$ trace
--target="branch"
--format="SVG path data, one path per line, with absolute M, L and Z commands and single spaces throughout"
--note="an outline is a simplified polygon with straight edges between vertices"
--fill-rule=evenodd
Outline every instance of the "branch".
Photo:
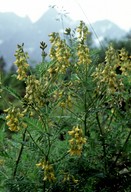
M 105 148 L 106 144 L 105 146 L 105 140 L 104 135 L 100 122 L 98 114 L 98 111 L 96 114 L 96 117 L 98 125 L 100 131 L 101 139 L 103 150 L 104 159 L 105 165 L 105 171 L 107 171 L 107 167 L 106 158 L 106 146 Z
M 17 176 L 16 175 L 17 169 L 21 158 L 24 147 L 25 136 L 26 134 L 27 129 L 25 128 L 24 132 L 23 133 L 22 144 L 19 152 L 18 159 L 17 157 L 15 168 L 13 173 L 13 177 Z
M 114 162 L 110 168 L 114 167 L 116 164 L 118 160 L 121 155 L 121 154 L 123 151 L 125 147 L 128 142 L 131 135 L 131 131 L 130 131 L 127 137 L 123 146 L 120 150 Z

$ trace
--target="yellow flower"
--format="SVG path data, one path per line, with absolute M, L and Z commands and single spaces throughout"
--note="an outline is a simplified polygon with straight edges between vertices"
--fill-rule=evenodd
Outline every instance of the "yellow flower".
M 79 133 L 75 133 L 74 137 L 77 139 L 78 137 L 79 139 Z
M 75 134 L 75 131 L 73 130 L 69 131 L 68 130 L 68 134 L 72 136 Z
M 69 140 L 70 145 L 73 145 L 75 141 L 73 137 L 72 139 Z
M 0 166 L 3 166 L 5 161 L 6 160 L 0 159 Z
M 18 67 L 17 72 L 18 74 L 17 79 L 22 80 L 24 80 L 27 76 L 27 72 L 29 65 L 27 62 L 27 58 L 29 57 L 27 53 L 25 53 L 23 49 L 23 44 L 22 46 L 18 45 L 18 51 L 17 49 L 15 53 L 16 61 L 13 63 Z
M 19 111 L 21 110 L 19 108 L 11 107 L 13 108 L 9 108 L 5 110 L 4 110 L 7 114 L 6 119 L 7 123 L 6 123 L 11 131 L 16 131 L 20 130 L 20 127 L 25 128 L 27 127 L 26 123 L 25 123 L 21 121 L 23 116 L 24 116 L 24 113 Z
M 73 182 L 76 184 L 80 181 L 78 180 L 74 178 L 73 177 Z
M 61 102 L 60 105 L 63 109 L 64 108 L 66 107 L 66 104 L 63 102 Z
M 82 133 L 82 129 L 78 126 L 74 126 L 72 130 L 67 132 L 69 133 L 68 134 L 72 137 L 69 141 L 70 147 L 71 148 L 67 151 L 71 154 L 69 155 L 79 155 L 77 156 L 81 155 L 83 147 L 83 143 L 84 144 L 86 143 L 86 139 L 83 135 Z
M 30 104 L 36 104 L 37 106 L 41 106 L 40 107 L 45 105 L 45 104 L 44 100 L 45 101 L 43 89 L 43 85 L 41 79 L 40 80 L 36 79 L 36 76 L 35 75 L 32 75 L 28 76 L 26 83 L 27 84 L 26 87 L 26 93 L 24 97 L 25 100 Z
M 40 163 L 36 164 L 37 167 L 41 167 L 42 165 L 41 161 Z
M 44 181 L 48 180 L 48 181 L 52 182 L 57 178 L 55 178 L 53 166 L 47 161 L 42 161 L 44 162 L 41 162 L 35 165 L 38 167 L 41 167 L 44 171 L 44 175 L 43 179 Z

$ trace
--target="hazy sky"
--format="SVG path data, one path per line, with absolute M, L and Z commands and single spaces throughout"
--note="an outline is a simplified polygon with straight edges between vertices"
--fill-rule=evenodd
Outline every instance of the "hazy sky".
M 22 16 L 28 15 L 31 19 L 33 21 L 35 21 L 40 18 L 41 15 L 48 9 L 49 5 L 55 5 L 59 7 L 59 10 L 62 10 L 62 6 L 69 13 L 68 15 L 73 19 L 79 20 L 81 19 L 88 23 L 89 22 L 91 23 L 97 20 L 108 19 L 119 25 L 123 29 L 127 30 L 131 29 L 131 0 L 0 0 L 0 12 L 14 12 L 19 15 Z

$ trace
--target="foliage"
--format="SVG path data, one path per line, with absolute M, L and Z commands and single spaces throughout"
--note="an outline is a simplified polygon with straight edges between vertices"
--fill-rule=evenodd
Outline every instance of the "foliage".
M 15 55 L 16 56 L 17 74 L 12 76 L 13 81 L 23 82 L 24 93 L 17 93 L 13 88 L 7 87 L 1 82 L 1 99 L 4 99 L 5 94 L 11 95 L 14 99 L 10 102 L 7 100 L 6 108 L 0 118 L 1 123 L 0 138 L 0 169 L 1 191 L 26 192 L 32 191 L 43 192 L 60 192 L 73 192 L 77 191 L 84 192 L 101 191 L 106 192 L 113 191 L 126 192 L 130 191 L 130 162 L 131 108 L 131 60 L 124 48 L 119 51 L 115 50 L 112 46 L 109 46 L 105 54 L 105 62 L 96 65 L 96 61 L 94 61 L 87 44 L 88 29 L 82 21 L 76 31 L 75 37 L 70 29 L 66 29 L 65 34 L 67 36 L 66 40 L 61 38 L 59 34 L 54 32 L 49 35 L 52 46 L 49 53 L 50 61 L 46 61 L 47 54 L 45 52 L 46 45 L 42 42 L 40 47 L 42 50 L 42 61 L 33 71 L 28 64 L 28 55 L 24 50 L 24 45 L 19 45 Z
M 97 64 L 98 63 L 104 62 L 105 58 L 105 52 L 110 44 L 112 44 L 112 45 L 114 49 L 120 51 L 123 47 L 130 55 L 131 51 L 131 30 L 126 36 L 122 36 L 124 37 L 120 39 L 111 39 L 111 40 L 107 38 L 106 38 L 101 42 L 101 46 L 97 48 L 93 48 L 93 50 L 95 49 L 96 54 L 97 52 L 98 57 L 97 62 L 98 60 Z
M 130 31 L 126 34 L 127 35 L 122 38 L 123 39 L 117 40 L 113 40 L 112 42 L 113 46 L 115 49 L 119 49 L 119 50 L 123 48 L 125 48 L 125 49 L 129 54 L 131 51 L 131 31 Z

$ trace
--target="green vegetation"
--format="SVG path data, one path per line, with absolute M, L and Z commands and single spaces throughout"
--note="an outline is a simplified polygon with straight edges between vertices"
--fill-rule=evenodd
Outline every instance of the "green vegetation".
M 42 41 L 40 47 L 42 51 L 42 62 L 33 69 L 28 65 L 28 53 L 24 53 L 24 45 L 19 45 L 15 55 L 16 59 L 17 73 L 10 76 L 11 86 L 5 77 L 1 76 L 0 90 L 1 98 L 0 106 L 3 111 L 0 116 L 1 127 L 0 132 L 0 191 L 19 192 L 106 192 L 114 191 L 125 192 L 130 192 L 130 157 L 131 113 L 131 58 L 128 53 L 124 48 L 117 50 L 111 44 L 107 48 L 103 62 L 99 63 L 95 60 L 93 53 L 88 47 L 88 29 L 82 21 L 81 21 L 74 35 L 70 29 L 66 29 L 65 34 L 67 37 L 63 40 L 58 33 L 54 33 L 50 34 L 51 49 L 48 55 L 50 61 L 46 60 L 45 45 Z

